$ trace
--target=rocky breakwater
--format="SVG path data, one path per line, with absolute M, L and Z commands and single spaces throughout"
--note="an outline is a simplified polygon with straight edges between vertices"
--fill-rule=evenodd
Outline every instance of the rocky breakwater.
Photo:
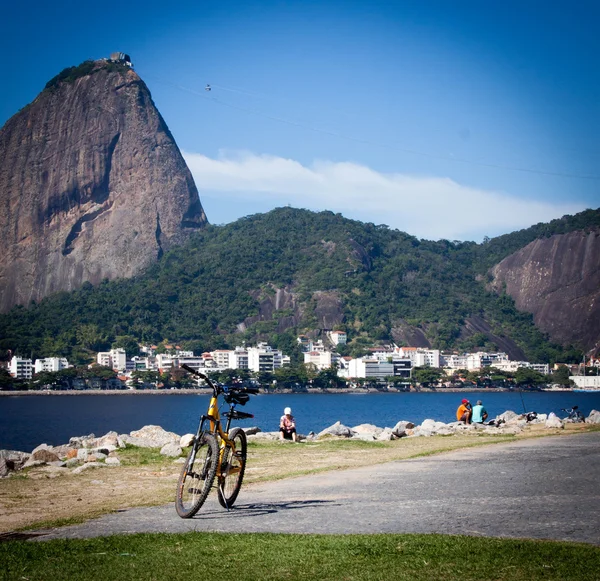
M 37 468 L 40 475 L 47 477 L 52 477 L 67 473 L 76 474 L 95 468 L 103 468 L 121 466 L 119 451 L 129 446 L 160 449 L 160 453 L 168 457 L 179 458 L 183 453 L 183 449 L 192 443 L 194 436 L 190 434 L 182 436 L 166 431 L 160 426 L 149 425 L 128 434 L 119 434 L 112 431 L 98 438 L 93 434 L 69 438 L 69 443 L 56 446 L 41 444 L 30 453 L 11 450 L 0 450 L 0 479 L 28 468 Z
M 184 462 L 184 450 L 194 442 L 194 434 L 179 435 L 154 425 L 148 425 L 126 435 L 111 431 L 97 439 L 93 434 L 71 438 L 67 444 L 56 446 L 41 444 L 30 453 L 10 450 L 0 450 L 0 478 L 8 477 L 29 468 L 36 468 L 38 477 L 54 477 L 64 474 L 79 474 L 88 470 L 121 466 L 119 452 L 129 446 L 158 449 L 162 455 L 172 458 L 178 463 Z M 532 424 L 538 424 L 550 430 L 562 429 L 569 420 L 562 420 L 554 414 L 539 414 L 534 418 L 511 411 L 507 411 L 486 424 L 474 424 L 468 425 L 458 422 L 445 423 L 426 418 L 419 426 L 407 420 L 400 420 L 392 427 L 380 427 L 370 424 L 362 424 L 352 427 L 346 426 L 339 421 L 318 433 L 311 432 L 307 435 L 298 434 L 299 442 L 314 441 L 330 438 L 340 438 L 369 441 L 386 441 L 418 437 L 491 434 L 518 434 Z M 244 428 L 248 440 L 280 440 L 279 432 L 262 432 L 259 427 Z M 586 420 L 587 424 L 600 424 L 600 411 L 592 410 Z M 283 443 L 291 442 L 284 439 Z

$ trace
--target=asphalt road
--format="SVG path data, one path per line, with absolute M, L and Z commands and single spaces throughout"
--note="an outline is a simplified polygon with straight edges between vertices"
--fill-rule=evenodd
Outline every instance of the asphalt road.
M 243 487 L 235 507 L 228 512 L 219 506 L 214 491 L 195 518 L 184 520 L 177 516 L 173 505 L 127 510 L 78 525 L 49 530 L 37 539 L 90 537 L 124 533 L 203 531 L 301 533 L 435 533 L 580 541 L 600 546 L 600 432 L 559 437 L 549 437 L 452 452 L 425 458 L 393 462 L 371 467 L 332 472 Z

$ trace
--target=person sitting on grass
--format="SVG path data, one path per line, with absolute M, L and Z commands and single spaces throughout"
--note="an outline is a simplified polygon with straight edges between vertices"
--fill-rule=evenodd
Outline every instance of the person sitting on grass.
M 457 421 L 462 422 L 466 424 L 471 424 L 472 407 L 468 399 L 463 399 L 460 406 L 458 408 L 456 413 Z
M 472 419 L 471 417 L 473 423 L 482 424 L 485 422 L 488 417 L 488 414 L 483 405 L 481 400 L 478 400 L 472 411 Z
M 295 420 L 292 415 L 290 406 L 284 409 L 284 414 L 280 420 L 280 426 L 279 430 L 281 439 L 293 440 L 295 442 L 297 441 L 297 437 Z

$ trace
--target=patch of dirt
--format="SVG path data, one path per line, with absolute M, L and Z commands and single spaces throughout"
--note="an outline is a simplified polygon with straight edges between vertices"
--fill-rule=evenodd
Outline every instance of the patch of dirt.
M 75 475 L 68 471 L 58 471 L 43 466 L 0 480 L 0 533 L 34 527 L 57 526 L 79 522 L 105 514 L 132 507 L 158 505 L 173 502 L 177 480 L 182 464 L 169 460 L 162 460 L 145 465 L 97 468 Z M 368 442 L 327 439 L 315 442 L 295 443 L 285 441 L 261 442 L 249 442 L 245 485 L 321 471 L 366 466 L 469 447 L 511 441 L 518 438 L 535 437 L 586 430 L 586 425 L 570 424 L 563 430 L 547 431 L 541 426 L 533 426 L 519 437 L 472 435 L 408 438 L 387 442 Z

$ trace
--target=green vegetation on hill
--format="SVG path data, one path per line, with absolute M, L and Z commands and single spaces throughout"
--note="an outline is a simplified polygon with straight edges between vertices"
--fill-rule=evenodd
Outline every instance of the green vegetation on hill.
M 319 290 L 330 294 L 339 303 L 339 328 L 347 332 L 351 343 L 343 353 L 358 355 L 375 342 L 389 342 L 398 338 L 399 328 L 415 329 L 425 335 L 433 347 L 441 348 L 503 350 L 493 338 L 509 338 L 533 361 L 579 361 L 580 353 L 567 347 L 552 345 L 534 325 L 531 315 L 517 311 L 510 297 L 487 292 L 482 275 L 489 267 L 536 237 L 599 225 L 600 211 L 590 211 L 495 239 L 479 245 L 472 242 L 424 241 L 382 225 L 366 224 L 329 212 L 316 213 L 290 208 L 280 208 L 267 213 L 250 216 L 224 226 L 208 226 L 185 244 L 166 253 L 161 260 L 134 279 L 105 282 L 95 287 L 88 283 L 75 292 L 56 294 L 26 308 L 18 307 L 0 318 L 0 347 L 35 357 L 62 355 L 83 363 L 92 353 L 120 342 L 157 343 L 168 338 L 198 352 L 262 340 L 289 351 L 294 348 L 296 335 L 320 329 Z M 261 305 L 278 290 L 285 289 L 296 297 L 296 309 L 288 308 L 261 313 Z M 491 332 L 465 333 L 465 322 L 473 316 L 489 324 Z
M 87 76 L 102 68 L 104 68 L 110 71 L 125 72 L 130 69 L 125 65 L 120 63 L 107 61 L 99 68 L 99 63 L 93 60 L 87 60 L 76 66 L 67 67 L 47 82 L 44 89 L 50 91 L 54 90 L 62 83 L 72 83 L 82 77 Z

